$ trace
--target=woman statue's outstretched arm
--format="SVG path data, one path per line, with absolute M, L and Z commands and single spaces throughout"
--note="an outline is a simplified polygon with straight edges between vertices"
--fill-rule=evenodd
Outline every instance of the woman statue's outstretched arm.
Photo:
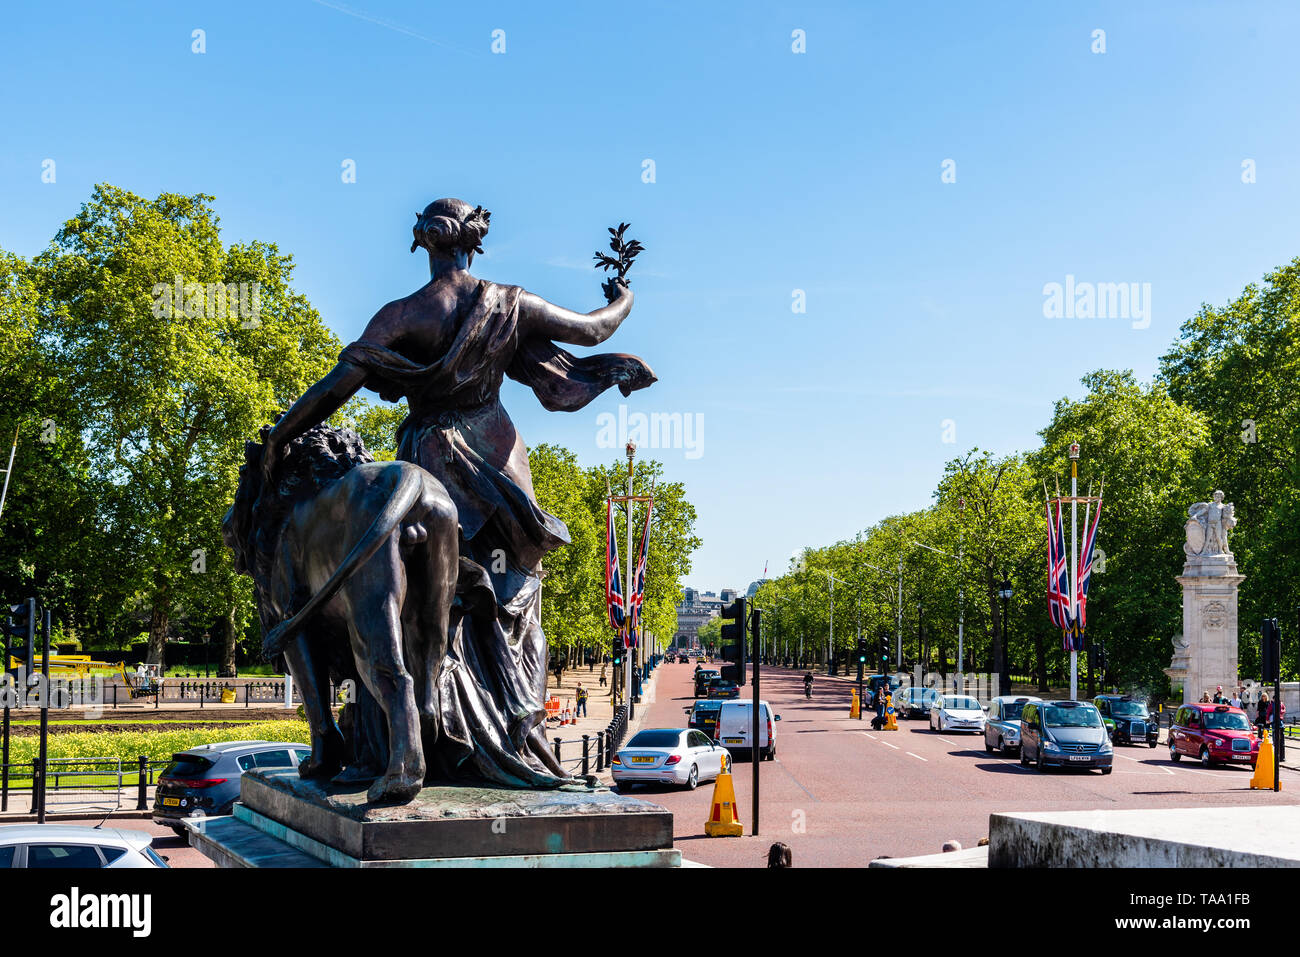
M 267 437 L 263 463 L 264 471 L 269 473 L 283 450 L 288 444 L 311 428 L 323 422 L 333 414 L 364 385 L 367 377 L 365 370 L 345 361 L 339 361 L 333 370 L 307 390 L 278 421 Z
M 629 313 L 633 303 L 633 294 L 623 280 L 611 280 L 603 286 L 609 302 L 606 306 L 586 314 L 571 311 L 526 291 L 520 295 L 519 303 L 521 331 L 527 335 L 537 335 L 564 343 L 583 346 L 593 346 L 605 341 L 615 332 Z

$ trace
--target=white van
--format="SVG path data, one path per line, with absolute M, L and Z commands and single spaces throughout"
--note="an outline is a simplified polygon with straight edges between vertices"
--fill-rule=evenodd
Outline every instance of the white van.
M 744 700 L 723 700 L 721 704 L 721 709 L 716 730 L 715 740 L 733 753 L 737 750 L 752 751 L 752 702 Z M 774 760 L 776 750 L 774 722 L 780 721 L 780 715 L 773 714 L 767 701 L 760 701 L 759 746 L 763 760 Z

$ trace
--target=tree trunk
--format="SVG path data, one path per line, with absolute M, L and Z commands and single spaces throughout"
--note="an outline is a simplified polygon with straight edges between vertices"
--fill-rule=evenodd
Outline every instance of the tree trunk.
M 160 592 L 154 596 L 150 620 L 148 650 L 146 659 L 149 664 L 165 665 L 165 643 L 169 627 L 169 597 L 166 592 Z
M 223 622 L 223 645 L 219 676 L 233 676 L 235 672 L 235 665 L 237 638 L 236 629 L 236 606 L 232 601 L 227 609 Z
M 1035 644 L 1037 690 L 1041 693 L 1045 693 L 1049 690 L 1047 678 L 1046 647 L 1046 641 L 1042 629 L 1040 628 L 1035 630 L 1034 640 Z
M 990 563 L 985 565 L 986 580 L 986 589 L 990 611 L 990 619 L 993 629 L 991 652 L 992 663 L 991 672 L 997 675 L 995 682 L 996 694 L 1009 694 L 1010 690 L 1005 671 L 1005 651 L 1003 639 L 1003 623 L 993 567 Z

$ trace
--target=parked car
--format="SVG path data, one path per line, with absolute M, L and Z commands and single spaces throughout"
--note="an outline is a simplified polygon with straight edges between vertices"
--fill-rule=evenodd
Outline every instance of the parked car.
M 931 706 L 940 696 L 937 690 L 930 688 L 909 687 L 896 692 L 893 699 L 893 703 L 900 718 L 928 717 Z
M 1146 744 L 1150 749 L 1158 745 L 1159 722 L 1152 718 L 1147 704 L 1128 695 L 1109 694 L 1097 696 L 1094 702 L 1109 730 L 1113 744 Z
M 1020 746 L 1021 716 L 1024 706 L 1032 702 L 1041 702 L 1042 699 L 1034 696 L 1006 696 L 997 696 L 991 700 L 986 710 L 987 717 L 984 732 L 986 751 L 991 753 L 995 751 L 1004 752 L 1018 750 Z
M 739 697 L 739 688 L 735 682 L 721 677 L 717 677 L 710 680 L 706 688 L 706 698 L 715 699 L 734 699 Z
M 1021 737 L 1020 764 L 1025 767 L 1033 763 L 1041 772 L 1052 766 L 1066 767 L 1097 768 L 1107 775 L 1113 771 L 1113 747 L 1098 709 L 1090 702 L 1070 701 L 1026 702 L 1021 713 Z
M 931 729 L 937 732 L 960 731 L 974 731 L 983 733 L 986 719 L 983 709 L 975 697 L 967 695 L 953 694 L 939 696 L 929 710 L 929 724 Z
M 1176 714 L 1169 732 L 1170 759 L 1176 763 L 1184 755 L 1198 758 L 1203 766 L 1208 767 L 1217 762 L 1256 764 L 1260 742 L 1245 712 L 1229 705 L 1197 703 L 1182 706 Z
M 151 849 L 152 836 L 142 831 L 81 826 L 47 824 L 24 824 L 0 826 L 0 868 L 168 868 L 168 863 Z
M 642 730 L 616 752 L 611 765 L 612 778 L 620 789 L 642 783 L 668 783 L 694 790 L 700 781 L 713 779 L 731 764 L 727 750 L 696 729 L 660 729 Z
M 901 685 L 901 678 L 896 675 L 873 674 L 866 677 L 865 682 L 866 690 L 870 695 L 874 695 L 882 683 L 887 679 L 889 683 L 889 689 L 890 693 L 896 695 L 898 689 Z
M 694 673 L 694 689 L 693 693 L 696 698 L 703 698 L 707 696 L 706 691 L 709 683 L 712 679 L 720 677 L 720 671 L 700 668 Z
M 718 723 L 716 740 L 731 752 L 742 751 L 753 754 L 753 701 L 723 701 Z M 781 720 L 779 714 L 774 714 L 767 701 L 760 701 L 759 740 L 758 749 L 763 760 L 774 760 L 776 752 L 776 736 L 774 723 Z
M 715 741 L 717 737 L 717 728 L 723 702 L 719 699 L 698 700 L 690 707 L 684 709 L 688 717 L 687 724 L 689 728 L 701 731 Z
M 240 793 L 240 778 L 244 771 L 254 768 L 295 768 L 311 755 L 310 745 L 293 743 L 264 741 L 236 741 L 198 746 L 173 755 L 172 761 L 158 778 L 152 815 L 154 822 L 170 827 L 179 836 L 186 836 L 186 827 L 180 823 L 184 818 L 229 815 Z

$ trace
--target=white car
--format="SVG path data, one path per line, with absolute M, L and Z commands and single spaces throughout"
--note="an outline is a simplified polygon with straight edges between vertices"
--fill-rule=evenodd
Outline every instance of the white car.
M 658 783 L 682 786 L 694 790 L 702 780 L 711 780 L 730 767 L 729 752 L 700 731 L 692 729 L 661 729 L 641 730 L 615 754 L 611 767 L 614 782 L 622 788 L 641 783 Z
M 986 716 L 977 699 L 968 695 L 943 695 L 930 707 L 929 718 L 930 729 L 939 732 L 964 730 L 984 733 Z
M 44 824 L 0 825 L 0 868 L 167 868 L 168 864 L 151 849 L 152 836 L 143 831 L 82 826 Z
M 717 741 L 729 751 L 738 750 L 748 752 L 752 760 L 753 706 L 752 701 L 729 700 L 722 702 L 715 733 Z M 774 714 L 767 701 L 760 701 L 759 742 L 759 752 L 762 760 L 776 760 L 776 732 L 774 721 L 780 721 L 780 715 Z

